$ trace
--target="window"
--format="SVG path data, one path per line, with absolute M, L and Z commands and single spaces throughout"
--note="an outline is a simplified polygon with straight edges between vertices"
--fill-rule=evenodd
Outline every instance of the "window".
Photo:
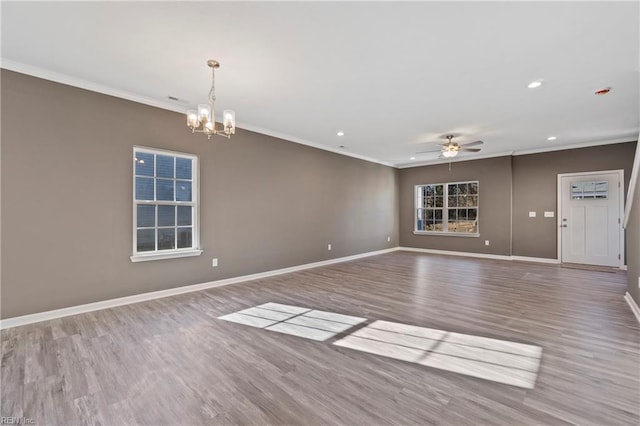
M 134 151 L 133 167 L 134 179 L 133 212 L 133 251 L 132 262 L 199 255 L 203 252 L 198 249 L 198 182 L 197 157 L 193 155 L 136 147 Z
M 608 181 L 579 181 L 571 183 L 571 197 L 573 200 L 592 199 L 608 199 Z
M 446 233 L 462 235 L 478 235 L 478 223 L 479 185 L 478 181 L 468 182 L 416 185 L 416 206 L 415 233 Z

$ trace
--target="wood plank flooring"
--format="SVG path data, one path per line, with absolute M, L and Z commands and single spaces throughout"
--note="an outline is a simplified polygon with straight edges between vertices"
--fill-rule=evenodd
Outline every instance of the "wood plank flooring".
M 548 265 L 397 252 L 269 278 L 39 323 L 2 331 L 1 416 L 32 417 L 38 424 L 167 425 L 228 424 L 327 425 L 436 424 L 440 425 L 523 424 L 639 425 L 640 421 L 640 327 L 623 298 L 626 287 L 626 274 L 569 269 Z M 524 389 L 366 353 L 332 345 L 344 335 L 320 342 L 223 321 L 216 317 L 269 302 L 282 303 L 367 318 L 368 323 L 381 320 L 541 346 L 544 350 L 535 389 Z

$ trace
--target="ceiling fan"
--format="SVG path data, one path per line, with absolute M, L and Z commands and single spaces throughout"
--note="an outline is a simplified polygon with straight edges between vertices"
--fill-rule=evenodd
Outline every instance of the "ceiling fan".
M 482 148 L 472 148 L 470 147 L 481 145 L 484 143 L 480 140 L 460 145 L 452 140 L 455 136 L 453 135 L 447 135 L 446 138 L 449 141 L 443 144 L 435 143 L 440 147 L 424 151 L 417 152 L 418 154 L 423 153 L 434 152 L 440 149 L 441 151 L 441 157 L 452 158 L 456 156 L 460 152 L 479 152 Z

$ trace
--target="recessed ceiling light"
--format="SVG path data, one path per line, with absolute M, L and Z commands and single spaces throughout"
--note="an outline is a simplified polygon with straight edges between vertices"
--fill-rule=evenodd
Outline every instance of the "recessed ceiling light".
M 414 156 L 410 157 L 410 160 L 415 160 L 416 158 L 417 157 L 412 157 Z
M 337 134 L 337 136 L 344 136 L 345 132 L 344 134 L 344 131 L 338 131 Z
M 529 83 L 527 87 L 531 89 L 533 88 L 537 88 L 541 86 L 543 81 L 542 79 L 538 79 L 540 80 L 531 81 L 533 82 Z
M 549 136 L 547 139 L 547 140 L 552 141 L 557 139 L 557 137 L 555 136 Z

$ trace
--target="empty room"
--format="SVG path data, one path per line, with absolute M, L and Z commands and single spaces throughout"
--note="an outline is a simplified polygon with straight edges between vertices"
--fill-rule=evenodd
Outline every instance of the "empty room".
M 640 412 L 640 7 L 638 1 L 544 2 L 268 2 L 56 2 L 2 1 L 0 68 L 0 332 L 1 336 L 0 425 L 639 425 Z

